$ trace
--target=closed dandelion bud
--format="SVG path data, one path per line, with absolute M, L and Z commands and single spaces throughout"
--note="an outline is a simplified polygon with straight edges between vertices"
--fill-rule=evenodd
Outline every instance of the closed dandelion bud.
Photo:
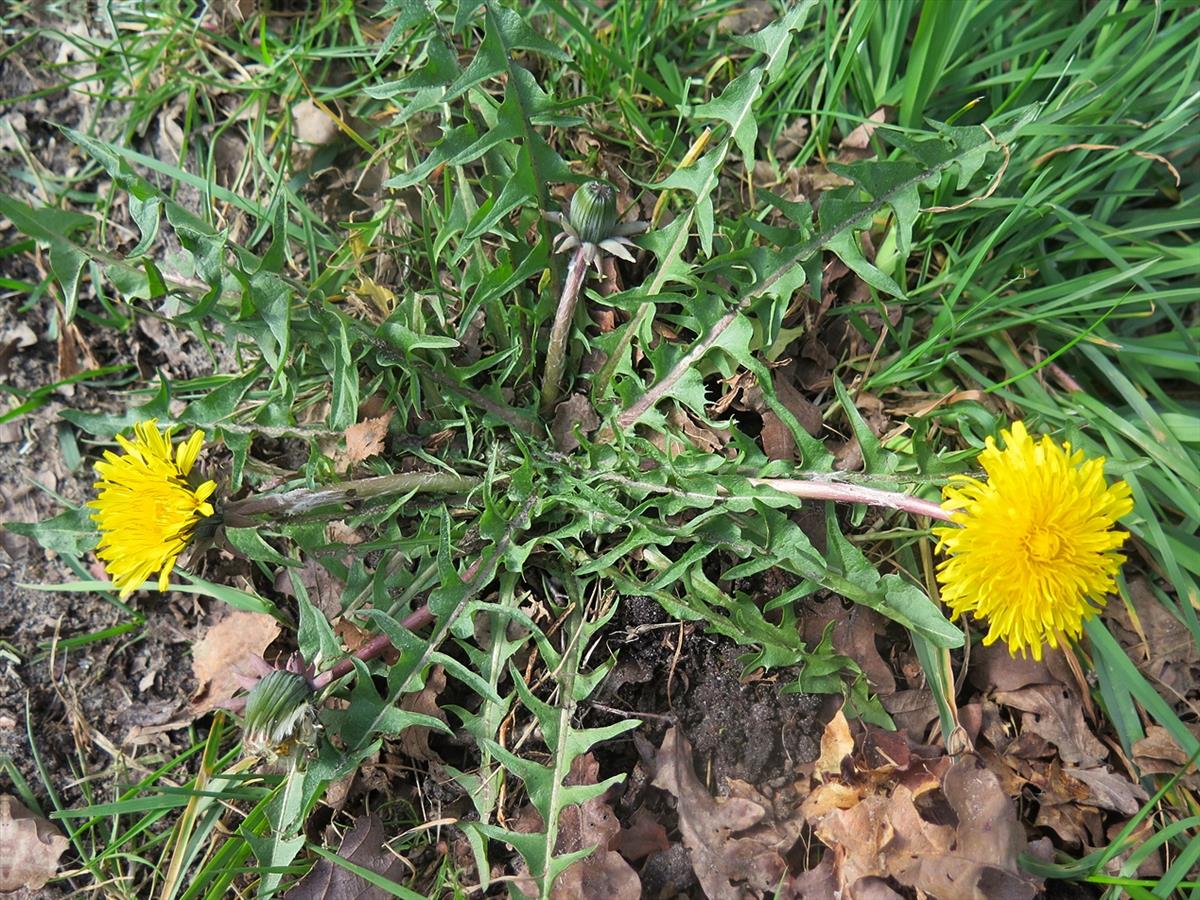
M 244 715 L 243 747 L 251 754 L 265 756 L 272 760 L 289 755 L 296 749 L 309 743 L 313 734 L 313 710 L 310 702 L 312 691 L 307 679 L 301 674 L 281 669 L 270 672 L 254 686 L 247 699 Z
M 616 192 L 612 185 L 597 179 L 585 183 L 576 190 L 571 202 L 569 220 L 581 243 L 598 244 L 611 236 L 617 220 Z

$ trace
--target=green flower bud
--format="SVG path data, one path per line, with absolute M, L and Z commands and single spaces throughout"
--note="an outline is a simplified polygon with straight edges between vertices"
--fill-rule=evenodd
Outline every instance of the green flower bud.
M 617 220 L 616 199 L 616 192 L 613 186 L 604 181 L 594 180 L 585 183 L 576 190 L 571 202 L 569 220 L 581 243 L 597 244 L 610 237 Z
M 243 746 L 250 754 L 265 756 L 272 760 L 281 756 L 290 755 L 297 746 L 307 744 L 311 739 L 313 731 L 313 711 L 310 702 L 312 691 L 307 679 L 303 675 L 280 669 L 265 675 L 252 689 L 247 699 L 244 716 Z

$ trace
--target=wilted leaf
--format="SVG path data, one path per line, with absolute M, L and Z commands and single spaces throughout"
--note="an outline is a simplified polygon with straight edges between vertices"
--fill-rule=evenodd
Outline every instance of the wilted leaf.
M 271 616 L 261 613 L 233 611 L 207 630 L 204 636 L 194 645 L 192 666 L 198 689 L 191 699 L 193 715 L 198 717 L 229 700 L 242 686 L 245 679 L 255 674 L 253 660 L 261 657 L 266 648 L 278 636 L 280 629 L 278 622 Z
M 21 889 L 38 890 L 56 873 L 59 859 L 70 843 L 47 820 L 30 812 L 14 796 L 0 794 L 0 892 L 9 892 Z
M 691 856 L 694 871 L 709 900 L 739 900 L 746 896 L 746 886 L 761 891 L 773 889 L 787 869 L 783 855 L 792 847 L 800 827 L 790 828 L 790 823 L 778 829 L 768 819 L 768 804 L 743 797 L 733 797 L 723 800 L 714 799 L 693 772 L 690 744 L 674 726 L 667 731 L 657 757 L 657 771 L 652 784 L 676 796 L 679 828 Z M 745 785 L 744 793 L 754 790 Z
M 569 453 L 579 448 L 580 443 L 575 430 L 584 435 L 588 435 L 598 427 L 600 420 L 587 396 L 581 393 L 576 393 L 559 403 L 556 408 L 551 430 L 556 445 L 561 452 Z
M 625 859 L 635 862 L 649 856 L 654 853 L 668 849 L 670 845 L 665 827 L 648 809 L 642 807 L 635 812 L 628 826 L 622 829 L 617 839 L 615 847 Z
M 384 900 L 393 895 L 367 881 L 357 874 L 322 857 L 314 866 L 310 872 L 285 895 L 286 900 Z M 352 830 L 345 835 L 337 852 L 337 857 L 394 881 L 399 881 L 408 872 L 402 860 L 384 847 L 387 835 L 376 814 L 356 817 Z
M 342 459 L 343 465 L 347 468 L 383 452 L 389 423 L 394 412 L 390 410 L 379 416 L 366 419 L 348 427 L 344 433 L 346 446 Z
M 1108 754 L 1107 748 L 1092 734 L 1084 720 L 1082 705 L 1073 698 L 1070 691 L 1063 685 L 1042 684 L 1033 685 L 1017 691 L 1000 691 L 995 694 L 996 703 L 1022 710 L 1022 733 L 1035 734 L 1057 747 L 1063 762 L 1086 768 L 1096 767 Z
M 561 813 L 556 854 L 568 853 L 594 846 L 595 850 L 590 855 L 568 867 L 556 880 L 551 895 L 554 900 L 637 900 L 641 895 L 641 884 L 638 875 L 621 854 L 609 848 L 620 831 L 620 825 L 614 812 L 601 794 L 580 805 L 567 806 Z M 567 784 L 597 784 L 599 779 L 599 765 L 593 754 L 587 753 L 573 761 Z
M 430 670 L 422 690 L 406 695 L 401 700 L 400 705 L 401 709 L 431 716 L 445 722 L 447 717 L 438 704 L 438 697 L 445 688 L 447 681 L 444 669 L 441 665 L 434 665 Z M 430 728 L 420 725 L 414 725 L 401 732 L 399 739 L 402 751 L 414 759 L 429 761 L 434 760 L 440 761 L 440 757 L 429 748 Z
M 1166 729 L 1158 725 L 1150 725 L 1146 730 L 1146 737 L 1135 742 L 1133 746 L 1133 760 L 1144 775 L 1162 774 L 1173 775 L 1183 769 L 1189 762 L 1189 755 L 1170 734 Z M 1191 763 L 1182 776 L 1182 781 L 1194 788 L 1200 785 L 1200 779 L 1195 761 L 1191 759 Z

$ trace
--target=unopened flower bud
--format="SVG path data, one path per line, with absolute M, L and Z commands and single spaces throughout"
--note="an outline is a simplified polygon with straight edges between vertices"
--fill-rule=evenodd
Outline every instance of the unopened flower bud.
M 571 200 L 569 220 L 581 243 L 598 244 L 611 236 L 617 220 L 616 192 L 613 186 L 604 181 L 592 180 L 579 187 Z
M 296 746 L 308 743 L 312 736 L 313 728 L 312 690 L 304 675 L 279 668 L 264 676 L 251 690 L 247 699 L 244 716 L 243 746 L 249 753 L 274 759 L 291 753 Z

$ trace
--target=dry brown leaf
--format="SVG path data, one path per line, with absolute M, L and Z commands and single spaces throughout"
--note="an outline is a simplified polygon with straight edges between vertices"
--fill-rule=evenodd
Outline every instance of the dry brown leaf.
M 1040 886 L 1036 880 L 1019 872 L 1017 856 L 1027 848 L 1027 842 L 1012 802 L 1003 792 L 995 775 L 982 765 L 977 757 L 965 755 L 947 772 L 941 788 L 957 818 L 953 853 L 922 859 L 906 883 L 942 900 L 1029 900 L 1038 894 Z
M 945 801 L 956 816 L 957 826 L 939 824 L 923 817 L 915 793 L 900 783 L 888 795 L 882 792 L 867 796 L 851 809 L 833 811 L 813 823 L 815 833 L 834 852 L 834 868 L 845 897 L 879 896 L 875 879 L 889 878 L 918 891 L 918 895 L 945 900 L 1031 900 L 1039 886 L 1017 870 L 1017 855 L 1027 845 L 1014 808 L 993 774 L 968 755 L 947 770 L 941 788 Z
M 315 559 L 306 555 L 300 568 L 283 568 L 277 573 L 274 583 L 275 589 L 284 596 L 295 597 L 296 593 L 292 578 L 297 578 L 306 591 L 309 599 L 331 622 L 342 614 L 342 595 L 346 585 Z
M 657 757 L 657 769 L 653 784 L 676 797 L 679 829 L 691 857 L 694 872 L 709 900 L 744 900 L 749 889 L 761 892 L 773 889 L 788 869 L 783 856 L 790 849 L 799 832 L 798 823 L 773 823 L 768 820 L 768 804 L 741 796 L 715 800 L 694 773 L 690 743 L 674 726 L 667 731 Z M 737 792 L 753 791 L 746 786 Z
M 1148 797 L 1147 792 L 1139 785 L 1134 784 L 1123 774 L 1110 771 L 1106 768 L 1097 767 L 1089 769 L 1068 768 L 1063 771 L 1066 776 L 1084 784 L 1090 789 L 1086 802 L 1094 806 L 1115 811 L 1129 817 L 1135 815 Z
M 344 434 L 346 449 L 340 458 L 345 469 L 383 452 L 389 423 L 393 415 L 393 411 L 389 410 L 380 416 L 366 419 L 348 427 Z
M 824 729 L 820 744 L 820 755 L 814 767 L 814 775 L 824 780 L 840 775 L 843 761 L 853 752 L 854 741 L 849 729 L 849 724 L 843 712 L 839 709 Z
M 305 877 L 285 894 L 285 900 L 384 900 L 392 895 L 345 868 L 322 857 Z M 397 882 L 403 881 L 407 873 L 403 860 L 385 847 L 387 835 L 378 817 L 374 814 L 356 818 L 352 830 L 342 839 L 337 855 L 341 858 Z
M 620 822 L 602 794 L 582 804 L 567 807 L 561 813 L 556 853 L 572 852 L 594 846 L 593 853 L 569 867 L 556 879 L 551 896 L 552 900 L 637 900 L 641 895 L 641 883 L 637 874 L 621 854 L 611 849 L 610 845 L 620 832 Z M 599 765 L 592 753 L 574 759 L 566 783 L 571 784 L 596 784 L 599 779 Z
M 1060 684 L 1041 684 L 1029 686 L 1017 691 L 1000 691 L 995 694 L 996 702 L 1022 711 L 1022 736 L 1035 735 L 1056 746 L 1063 762 L 1086 768 L 1095 768 L 1108 756 L 1108 750 L 1089 730 L 1083 716 L 1083 708 L 1068 688 Z M 1027 757 L 1034 754 L 1027 754 L 1010 747 L 1008 752 Z
M 599 417 L 585 394 L 575 393 L 561 402 L 556 407 L 551 429 L 556 445 L 561 452 L 570 453 L 579 448 L 580 444 L 576 431 L 586 436 L 595 430 L 600 424 Z
M 1132 578 L 1129 583 L 1129 592 L 1136 619 L 1122 602 L 1109 603 L 1104 614 L 1113 630 L 1114 635 L 1160 694 L 1175 709 L 1182 712 L 1187 708 L 1185 699 L 1194 695 L 1200 685 L 1200 650 L 1187 627 L 1155 594 L 1144 578 Z
M 435 665 L 430 670 L 423 689 L 406 695 L 401 699 L 400 708 L 404 710 L 431 716 L 446 723 L 447 717 L 438 704 L 438 698 L 446 686 L 447 680 L 443 666 Z M 413 725 L 404 730 L 399 737 L 400 747 L 405 754 L 415 759 L 427 761 L 441 761 L 439 756 L 430 749 L 428 741 L 431 729 L 427 726 Z
M 840 142 L 838 149 L 837 160 L 842 163 L 848 163 L 875 155 L 870 146 L 870 140 L 878 126 L 886 121 L 888 111 L 887 107 L 880 107 L 871 114 L 868 119 L 857 126 Z
M 636 872 L 612 846 L 619 842 L 620 823 L 603 794 L 580 805 L 570 805 L 561 812 L 555 854 L 560 855 L 593 847 L 593 852 L 570 866 L 559 875 L 550 894 L 551 900 L 637 900 L 641 895 L 641 881 Z M 594 784 L 598 783 L 599 765 L 592 753 L 576 757 L 565 780 L 566 785 Z M 519 833 L 537 833 L 545 828 L 541 815 L 530 805 L 520 810 L 517 816 L 509 820 L 510 829 Z M 538 896 L 538 889 L 523 863 L 518 863 L 520 873 L 515 883 L 525 896 Z
M 231 699 L 242 686 L 245 679 L 255 674 L 252 659 L 259 658 L 280 632 L 278 621 L 266 614 L 241 611 L 232 611 L 209 629 L 193 647 L 192 669 L 198 687 L 191 699 L 191 715 L 198 717 Z
M 614 849 L 618 850 L 624 858 L 632 862 L 638 861 L 654 853 L 668 849 L 670 845 L 665 828 L 647 808 L 641 807 L 634 814 L 628 826 L 622 828 Z
M 30 812 L 13 795 L 0 795 L 0 894 L 24 889 L 40 890 L 57 871 L 59 859 L 70 842 L 47 820 Z
M 307 99 L 295 105 L 292 109 L 293 137 L 300 142 L 315 145 L 322 145 L 331 141 L 338 133 L 337 125 L 324 110 L 311 99 Z
M 1059 683 L 1072 686 L 1074 680 L 1061 651 L 1048 651 L 1040 661 L 1028 657 L 1013 657 L 1003 642 L 997 642 L 987 646 L 980 645 L 972 649 L 969 673 L 969 681 L 981 691 L 1014 691 L 1031 685 Z
M 1146 737 L 1135 742 L 1133 746 L 1133 760 L 1143 775 L 1163 774 L 1174 775 L 1189 763 L 1189 755 L 1166 729 L 1158 725 L 1149 725 L 1146 730 Z M 1200 787 L 1200 775 L 1197 771 L 1197 764 L 1193 761 L 1182 777 L 1183 783 L 1193 788 Z
M 775 158 L 782 163 L 788 161 L 795 157 L 803 147 L 807 140 L 810 131 L 809 120 L 805 117 L 797 117 L 794 121 L 783 129 L 776 140 L 774 147 Z
M 909 689 L 898 691 L 890 695 L 880 695 L 882 705 L 893 718 L 899 728 L 915 743 L 922 743 L 928 734 L 930 726 L 938 720 L 938 709 L 931 691 L 926 689 Z

